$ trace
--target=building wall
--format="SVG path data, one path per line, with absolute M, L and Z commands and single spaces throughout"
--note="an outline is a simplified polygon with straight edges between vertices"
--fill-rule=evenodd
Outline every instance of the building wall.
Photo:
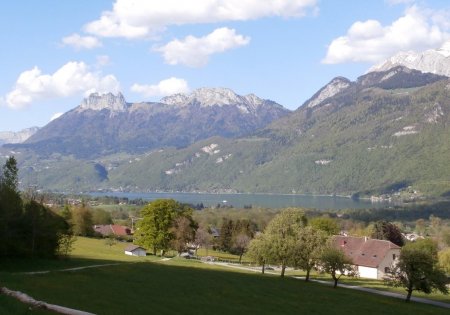
M 385 276 L 385 269 L 388 268 L 392 267 L 392 266 L 398 259 L 400 255 L 400 249 L 391 249 L 380 264 L 378 268 L 378 279 L 383 279 Z M 393 257 L 393 256 L 395 253 L 395 261 Z
M 138 256 L 146 256 L 146 251 L 142 249 L 138 248 L 140 249 L 137 249 L 131 252 L 129 251 L 125 251 L 126 256 L 127 255 Z
M 358 266 L 358 269 L 359 277 L 364 278 L 377 279 L 378 275 L 378 271 L 377 268 L 368 267 L 362 266 Z
M 138 248 L 140 249 L 135 249 L 137 250 L 133 251 L 133 255 L 138 256 L 146 256 L 146 251 L 142 249 Z

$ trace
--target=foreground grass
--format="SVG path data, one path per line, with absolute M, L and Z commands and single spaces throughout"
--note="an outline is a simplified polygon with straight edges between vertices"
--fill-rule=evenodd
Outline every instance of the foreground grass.
M 172 266 L 163 264 L 145 263 L 128 264 L 74 272 L 54 273 L 30 276 L 8 276 L 5 283 L 11 288 L 24 291 L 37 298 L 49 302 L 100 314 L 127 314 L 147 314 L 151 313 L 168 314 L 291 314 L 297 313 L 314 314 L 408 314 L 415 311 L 424 314 L 448 314 L 448 310 L 415 303 L 407 304 L 399 300 L 343 289 L 335 289 L 315 283 L 306 283 L 293 279 L 282 279 L 275 277 L 206 269 L 201 268 L 204 264 L 197 262 L 188 262 L 189 267 Z M 192 268 L 197 264 L 199 268 Z
M 393 287 L 389 286 L 382 280 L 378 280 L 362 278 L 353 278 L 343 276 L 339 281 L 339 283 L 350 285 L 357 286 L 384 291 L 398 293 L 406 295 L 406 289 L 399 287 Z M 435 291 L 430 294 L 426 294 L 422 292 L 414 291 L 412 297 L 418 297 L 438 301 L 450 304 L 450 294 L 445 295 L 437 291 Z M 326 274 L 319 274 L 312 271 L 311 279 L 323 280 L 332 282 L 333 281 L 330 275 Z M 289 272 L 286 274 L 297 276 L 305 276 L 305 272 L 296 270 L 296 271 Z
M 254 274 L 189 260 L 175 258 L 171 260 L 162 262 L 159 257 L 150 256 L 145 258 L 130 257 L 123 255 L 123 249 L 127 244 L 119 243 L 111 247 L 106 246 L 102 240 L 96 240 L 79 238 L 73 251 L 74 259 L 67 261 L 57 261 L 51 266 L 53 270 L 61 269 L 76 263 L 82 266 L 109 262 L 124 263 L 120 265 L 66 272 L 52 272 L 47 274 L 31 275 L 8 271 L 0 272 L 0 282 L 11 289 L 23 291 L 37 299 L 48 302 L 99 314 L 232 314 L 378 314 L 408 314 L 415 313 L 435 315 L 447 314 L 449 310 L 413 302 L 408 304 L 400 300 L 341 288 L 336 289 L 316 283 L 306 283 L 302 281 L 288 278 L 282 279 L 276 276 Z M 0 296 L 0 314 L 27 314 L 27 307 L 23 308 L 10 298 Z

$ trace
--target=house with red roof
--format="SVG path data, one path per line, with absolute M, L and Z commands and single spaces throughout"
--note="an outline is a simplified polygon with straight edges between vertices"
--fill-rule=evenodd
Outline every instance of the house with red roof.
M 333 236 L 333 242 L 334 246 L 343 250 L 346 255 L 351 258 L 358 272 L 360 277 L 375 279 L 383 279 L 385 275 L 389 272 L 392 265 L 396 263 L 400 254 L 400 247 L 386 240 L 371 239 L 367 237 L 337 236 Z
M 100 234 L 104 237 L 114 236 L 119 237 L 125 237 L 130 236 L 132 235 L 131 230 L 129 227 L 118 225 L 108 224 L 110 225 L 94 225 L 94 231 Z

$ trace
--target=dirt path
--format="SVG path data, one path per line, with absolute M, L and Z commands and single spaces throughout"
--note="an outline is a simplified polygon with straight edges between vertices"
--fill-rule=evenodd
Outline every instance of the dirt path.
M 46 274 L 52 272 L 57 272 L 76 271 L 86 269 L 103 267 L 108 266 L 120 265 L 125 264 L 129 264 L 127 263 L 112 263 L 110 264 L 106 264 L 90 265 L 86 266 L 69 268 L 65 269 L 49 270 L 42 271 L 26 272 L 17 273 L 20 274 L 25 275 L 29 275 Z

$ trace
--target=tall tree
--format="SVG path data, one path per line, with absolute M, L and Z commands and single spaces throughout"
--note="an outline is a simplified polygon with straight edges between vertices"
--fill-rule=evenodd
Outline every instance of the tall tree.
M 21 221 L 23 213 L 23 206 L 22 201 L 18 187 L 18 174 L 17 163 L 14 157 L 10 156 L 2 168 L 2 173 L 0 176 L 0 240 L 0 255 L 7 256 L 13 254 L 14 251 L 17 250 L 17 246 L 20 242 Z
M 270 246 L 266 238 L 265 234 L 261 233 L 256 235 L 256 237 L 250 242 L 247 254 L 254 262 L 262 266 L 261 270 L 263 275 L 265 272 L 265 265 L 269 262 L 270 256 L 269 257 Z
M 267 256 L 269 260 L 281 265 L 281 277 L 284 277 L 286 267 L 292 260 L 295 255 L 295 252 L 297 240 L 297 236 L 300 229 L 306 226 L 307 220 L 303 211 L 293 208 L 289 208 L 276 215 L 266 228 L 264 232 L 266 241 L 271 245 L 265 248 L 268 250 Z
M 197 230 L 195 234 L 195 238 L 194 242 L 196 246 L 195 253 L 197 256 L 197 248 L 202 247 L 206 249 L 206 255 L 208 255 L 208 249 L 212 242 L 213 237 L 212 236 L 209 232 L 207 228 L 200 226 Z
M 306 272 L 305 281 L 309 281 L 310 275 L 311 270 L 320 262 L 321 255 L 328 238 L 327 232 L 321 231 L 323 230 L 318 230 L 310 226 L 300 229 L 298 232 L 296 247 L 294 254 L 294 265 L 300 268 Z
M 187 249 L 187 244 L 193 242 L 195 238 L 196 230 L 196 226 L 192 220 L 185 216 L 179 216 L 174 219 L 172 229 L 173 237 L 172 244 L 172 248 L 176 250 L 180 254 Z
M 330 274 L 334 282 L 333 288 L 337 288 L 338 280 L 343 276 L 341 275 L 356 276 L 356 272 L 351 259 L 345 255 L 345 254 L 342 250 L 337 248 L 330 244 L 328 244 L 324 249 L 320 258 L 320 263 L 321 267 L 325 272 Z
M 90 209 L 84 205 L 80 207 L 74 208 L 72 211 L 72 219 L 73 231 L 74 235 L 83 236 L 94 236 L 93 224 L 92 213 Z
M 246 251 L 251 240 L 251 238 L 246 234 L 241 232 L 240 234 L 236 235 L 233 239 L 233 248 L 237 253 L 239 256 L 239 263 L 241 263 L 242 257 L 245 252 Z
M 155 255 L 159 249 L 162 254 L 170 247 L 171 242 L 174 238 L 173 229 L 174 221 L 177 217 L 184 216 L 191 220 L 192 220 L 192 209 L 188 206 L 180 203 L 172 199 L 158 199 L 146 205 L 141 211 L 142 220 L 139 221 L 137 225 L 137 232 L 136 243 L 152 250 Z
M 232 242 L 234 227 L 234 223 L 232 219 L 224 218 L 222 220 L 222 224 L 220 230 L 220 235 L 218 241 L 218 245 L 220 250 L 225 251 L 230 251 L 232 247 Z
M 396 265 L 392 266 L 390 276 L 388 283 L 397 287 L 403 287 L 407 290 L 406 302 L 410 301 L 413 291 L 421 291 L 428 294 L 435 290 L 437 290 L 445 294 L 449 293 L 446 284 L 446 276 L 444 271 L 438 265 L 437 244 L 429 239 L 423 239 L 415 242 L 406 244 L 401 251 L 399 261 Z
M 388 240 L 395 244 L 399 246 L 403 246 L 405 242 L 404 238 L 400 230 L 395 224 L 385 221 L 377 221 L 373 226 L 371 237 L 377 239 L 384 240 Z

